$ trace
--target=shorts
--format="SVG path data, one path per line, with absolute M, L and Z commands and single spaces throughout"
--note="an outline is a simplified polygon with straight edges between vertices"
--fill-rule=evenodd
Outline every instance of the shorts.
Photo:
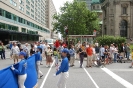
M 17 54 L 13 54 L 12 57 L 14 59 L 19 59 L 19 56 Z

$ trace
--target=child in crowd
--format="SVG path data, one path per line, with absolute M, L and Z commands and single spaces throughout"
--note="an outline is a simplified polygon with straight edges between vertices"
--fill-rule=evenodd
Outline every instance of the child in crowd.
M 55 67 L 59 65 L 58 64 L 59 53 L 58 49 L 54 48 L 53 54 L 55 59 Z

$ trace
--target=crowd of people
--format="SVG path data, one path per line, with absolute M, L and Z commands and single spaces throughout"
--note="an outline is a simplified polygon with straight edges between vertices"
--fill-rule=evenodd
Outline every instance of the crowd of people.
M 95 44 L 90 44 L 87 42 L 83 42 L 82 45 L 80 41 L 76 44 L 72 41 L 69 42 L 69 45 L 67 41 L 57 40 L 56 40 L 53 46 L 49 45 L 45 42 L 35 42 L 34 44 L 30 44 L 31 47 L 30 48 L 28 43 L 25 43 L 25 46 L 23 47 L 19 44 L 18 46 L 18 44 L 14 42 L 10 44 L 11 53 L 10 54 L 11 58 L 13 58 L 14 62 L 14 64 L 18 62 L 19 55 L 18 54 L 22 51 L 26 52 L 26 57 L 28 57 L 37 52 L 37 48 L 38 46 L 41 47 L 41 57 L 42 59 L 46 59 L 46 67 L 50 67 L 50 64 L 53 62 L 52 55 L 55 59 L 55 66 L 58 66 L 59 61 L 61 61 L 61 53 L 63 49 L 65 49 L 69 50 L 69 52 L 67 56 L 69 60 L 70 64 L 70 67 L 73 67 L 74 65 L 75 59 L 79 59 L 80 61 L 80 66 L 82 69 L 82 65 L 85 57 L 86 59 L 87 57 L 86 66 L 87 67 L 91 67 L 97 65 L 97 66 L 101 66 L 103 64 L 109 64 L 113 62 L 115 63 L 120 62 L 122 63 L 122 59 L 128 58 L 127 59 L 127 60 L 131 60 L 129 58 L 131 49 L 129 48 L 130 44 L 122 43 L 118 48 L 118 45 L 112 43 L 110 46 L 106 45 L 99 45 L 97 41 Z M 1 41 L 0 43 L 0 51 L 1 59 L 5 59 L 5 47 Z M 41 61 L 40 64 L 41 65 L 42 65 Z
M 115 63 L 119 62 L 122 63 L 122 59 L 125 59 L 130 60 L 130 53 L 131 49 L 130 48 L 130 44 L 124 43 L 122 43 L 118 48 L 118 45 L 112 43 L 110 46 L 106 45 L 99 45 L 98 41 L 97 43 L 97 40 L 95 44 L 93 44 L 86 42 L 81 43 L 80 41 L 76 44 L 72 41 L 69 42 L 69 45 L 67 41 L 57 40 L 56 40 L 53 46 L 50 45 L 46 42 L 35 42 L 34 44 L 30 44 L 30 48 L 28 43 L 24 43 L 26 44 L 22 47 L 19 43 L 19 45 L 15 42 L 11 43 L 10 46 L 11 53 L 10 54 L 11 58 L 14 60 L 14 64 L 18 63 L 18 59 L 20 58 L 21 59 L 20 63 L 21 67 L 23 64 L 25 69 L 26 65 L 26 63 L 25 59 L 35 54 L 36 65 L 37 75 L 38 73 L 38 78 L 42 78 L 43 76 L 43 74 L 40 69 L 39 66 L 45 64 L 41 62 L 43 61 L 42 60 L 46 59 L 46 67 L 51 67 L 51 63 L 53 62 L 52 56 L 55 60 L 55 67 L 57 67 L 57 73 L 53 75 L 55 75 L 55 76 L 61 73 L 62 73 L 61 77 L 65 79 L 63 82 L 63 87 L 60 87 L 62 83 L 62 79 L 59 80 L 58 84 L 59 88 L 65 88 L 66 85 L 65 84 L 67 77 L 68 79 L 69 73 L 68 74 L 69 67 L 75 66 L 75 59 L 79 59 L 80 61 L 80 66 L 78 67 L 82 68 L 83 66 L 84 58 L 87 58 L 86 63 L 86 67 L 89 68 L 89 67 L 91 68 L 94 66 L 104 66 L 107 64 Z M 0 54 L 2 59 L 5 59 L 5 47 L 1 41 L 0 43 Z M 11 69 L 17 73 L 23 75 L 22 78 L 26 77 L 26 72 L 22 70 L 22 74 L 12 66 Z M 131 58 L 132 60 L 133 58 L 133 51 L 132 49 Z M 133 65 L 133 60 L 132 62 L 130 67 L 132 67 Z M 61 63 L 60 68 L 59 65 L 59 60 Z M 19 85 L 22 86 L 24 85 Z M 22 88 L 24 88 L 23 86 Z

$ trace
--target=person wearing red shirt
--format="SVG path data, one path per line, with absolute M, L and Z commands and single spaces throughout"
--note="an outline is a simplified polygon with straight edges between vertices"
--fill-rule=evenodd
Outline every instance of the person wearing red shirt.
M 87 63 L 86 67 L 92 67 L 93 52 L 92 45 L 90 43 L 89 46 L 86 50 L 87 56 Z

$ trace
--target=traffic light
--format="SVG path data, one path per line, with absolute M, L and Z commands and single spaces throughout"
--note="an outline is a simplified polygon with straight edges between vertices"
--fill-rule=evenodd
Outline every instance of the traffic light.
M 68 29 L 66 25 L 64 28 L 64 31 L 67 36 L 68 34 Z
M 65 32 L 66 35 L 68 35 L 68 29 L 66 29 Z

